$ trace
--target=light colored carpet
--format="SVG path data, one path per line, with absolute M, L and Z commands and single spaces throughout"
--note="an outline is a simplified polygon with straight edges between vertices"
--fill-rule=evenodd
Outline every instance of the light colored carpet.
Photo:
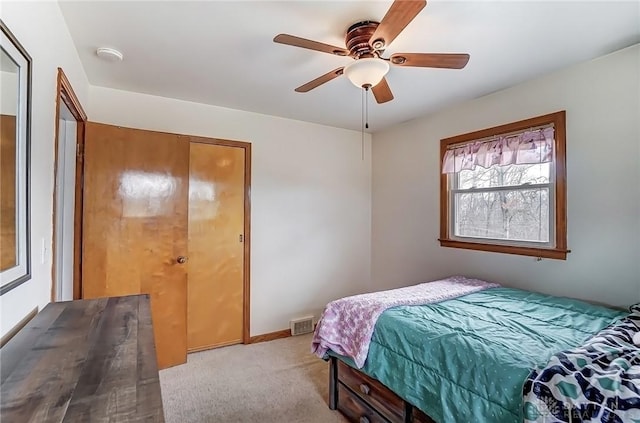
M 198 353 L 190 354 L 186 364 L 162 370 L 160 377 L 166 423 L 258 422 L 307 423 L 342 423 L 347 421 L 339 413 L 328 408 L 328 363 L 310 354 L 311 334 L 249 345 L 237 345 Z

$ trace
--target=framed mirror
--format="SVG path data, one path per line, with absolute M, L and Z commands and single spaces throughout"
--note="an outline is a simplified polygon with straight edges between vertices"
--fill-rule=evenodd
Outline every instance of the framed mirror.
M 31 84 L 31 57 L 0 19 L 0 238 L 0 296 L 30 279 L 31 275 L 30 247 L 29 172 Z

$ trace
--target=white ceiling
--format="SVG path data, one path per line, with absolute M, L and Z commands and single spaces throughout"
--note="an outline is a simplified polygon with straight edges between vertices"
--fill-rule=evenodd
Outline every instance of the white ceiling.
M 361 123 L 361 92 L 343 76 L 304 94 L 294 92 L 294 88 L 340 66 L 350 63 L 351 59 L 274 43 L 272 39 L 277 33 L 286 33 L 344 47 L 344 34 L 347 27 L 360 20 L 381 20 L 392 1 L 125 1 L 61 1 L 62 10 L 91 84 L 226 107 L 359 130 Z M 398 52 L 430 52 L 469 53 L 471 58 L 465 70 L 457 70 L 392 67 L 387 78 L 396 99 L 380 106 L 371 98 L 368 106 L 371 132 L 430 113 L 457 102 L 478 97 L 575 63 L 597 57 L 640 42 L 640 1 L 463 1 L 432 0 L 387 49 L 385 56 Z M 96 56 L 95 49 L 102 46 L 113 47 L 123 52 L 125 59 L 120 63 L 105 62 Z

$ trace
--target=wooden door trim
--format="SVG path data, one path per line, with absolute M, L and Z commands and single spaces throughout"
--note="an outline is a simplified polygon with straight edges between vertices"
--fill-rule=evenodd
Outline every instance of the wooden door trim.
M 75 196 L 74 225 L 74 258 L 73 281 L 73 299 L 81 299 L 81 280 L 82 222 L 83 179 L 84 175 L 83 161 L 85 124 L 87 120 L 87 116 L 70 82 L 66 76 L 62 68 L 58 68 L 57 81 L 55 123 L 54 146 L 54 180 L 52 226 L 53 231 L 52 242 L 52 268 L 51 273 L 52 277 L 51 298 L 52 303 L 56 300 L 57 271 L 56 264 L 56 229 L 57 215 L 56 206 L 57 192 L 59 125 L 61 103 L 65 104 L 77 122 L 76 131 L 78 150 L 76 157 Z
M 250 264 L 251 222 L 251 172 L 252 154 L 251 143 L 240 141 L 190 136 L 190 142 L 201 143 L 232 147 L 243 148 L 245 155 L 244 184 L 244 226 L 243 289 L 243 328 L 242 343 L 247 344 L 251 343 L 250 332 Z

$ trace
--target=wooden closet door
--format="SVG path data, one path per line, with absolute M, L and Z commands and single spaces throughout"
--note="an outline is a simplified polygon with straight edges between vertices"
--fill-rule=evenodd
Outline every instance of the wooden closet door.
M 244 211 L 244 192 L 245 152 L 243 148 L 195 142 L 193 137 L 190 146 L 189 241 L 188 320 L 188 350 L 194 351 L 242 342 L 243 328 L 243 317 Z
M 179 263 L 178 257 L 187 255 L 187 220 L 189 147 L 188 138 L 176 135 L 90 123 L 86 125 L 83 223 L 82 298 L 91 298 L 149 293 L 159 369 L 186 362 L 186 321 L 187 265 Z

